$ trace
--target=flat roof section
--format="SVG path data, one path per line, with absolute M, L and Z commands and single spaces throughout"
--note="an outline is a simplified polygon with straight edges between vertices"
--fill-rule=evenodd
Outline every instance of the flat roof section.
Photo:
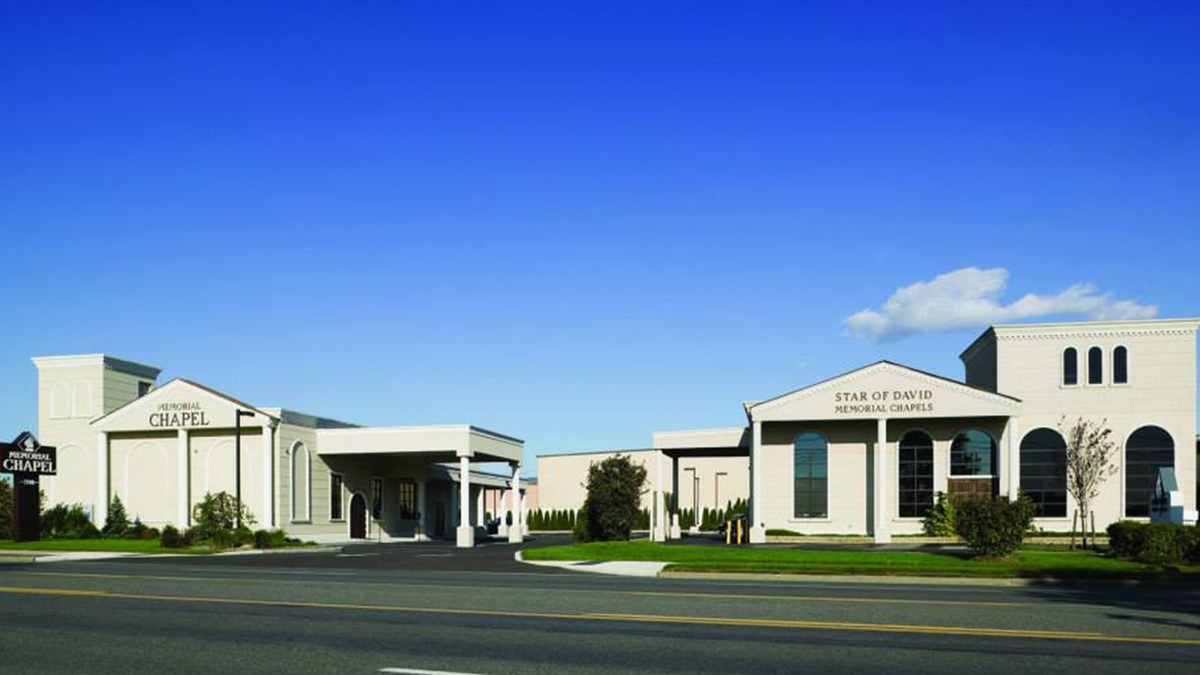
M 524 441 L 469 425 L 433 425 L 400 427 L 367 427 L 336 429 L 318 429 L 318 455 L 408 454 L 445 455 L 447 459 L 458 457 L 470 457 L 476 461 L 521 462 Z
M 726 427 L 720 428 L 699 429 L 657 432 L 653 433 L 653 446 L 655 450 L 670 451 L 689 451 L 689 455 L 713 454 L 720 455 L 739 455 L 747 453 L 750 445 L 750 432 L 748 427 Z

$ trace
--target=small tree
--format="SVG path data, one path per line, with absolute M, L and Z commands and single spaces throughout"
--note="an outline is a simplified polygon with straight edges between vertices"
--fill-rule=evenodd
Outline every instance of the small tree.
M 110 505 L 104 526 L 102 530 L 103 535 L 120 537 L 125 535 L 129 529 L 130 523 L 124 506 L 118 495 L 114 495 Z
M 14 492 L 6 477 L 0 477 L 0 539 L 8 539 L 12 537 L 11 527 L 12 523 L 14 504 Z
M 953 500 L 944 492 L 938 491 L 935 504 L 930 509 L 923 521 L 923 532 L 926 536 L 937 537 L 952 537 L 956 535 L 955 520 L 955 511 Z
M 574 533 L 577 539 L 584 541 L 628 540 L 633 529 L 638 523 L 641 497 L 646 480 L 646 468 L 633 463 L 629 456 L 619 454 L 589 466 L 587 482 L 587 495 L 582 509 L 575 521 Z
M 1060 421 L 1059 429 L 1066 443 L 1067 490 L 1075 500 L 1083 520 L 1083 544 L 1086 549 L 1089 542 L 1088 517 L 1092 501 L 1098 497 L 1101 486 L 1106 479 L 1116 473 L 1118 469 L 1114 461 L 1117 446 L 1111 438 L 1112 431 L 1107 426 L 1107 419 L 1097 422 L 1080 417 L 1073 423 L 1068 423 L 1065 417 Z

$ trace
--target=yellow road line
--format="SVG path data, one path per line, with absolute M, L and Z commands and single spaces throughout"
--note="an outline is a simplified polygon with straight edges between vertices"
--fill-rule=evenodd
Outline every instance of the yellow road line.
M 933 605 L 985 607 L 1015 607 L 1030 604 L 1022 602 L 950 600 L 927 600 L 892 598 L 829 596 L 811 596 L 693 592 L 604 590 L 596 589 L 566 589 L 544 588 L 539 591 L 619 595 L 756 600 L 919 605 Z M 198 576 L 135 575 L 123 574 L 49 572 L 18 572 L 26 575 L 43 576 L 180 581 L 230 581 L 222 578 Z M 430 584 L 358 581 L 338 579 L 340 585 L 354 585 L 438 589 L 505 590 L 528 590 L 509 586 L 483 586 L 459 584 Z M 293 578 L 279 579 L 260 577 L 237 577 L 236 581 L 250 581 L 276 583 L 314 583 L 326 585 L 328 580 L 297 579 Z
M 1094 632 L 1046 631 L 1033 630 L 893 624 L 807 621 L 630 614 L 578 613 L 424 607 L 233 598 L 139 594 L 88 590 L 0 587 L 0 593 L 21 594 L 43 594 L 59 597 L 81 596 L 102 599 L 123 599 L 277 607 L 330 609 L 517 618 L 544 618 L 560 620 L 581 620 L 726 626 L 744 626 L 803 629 L 820 629 L 893 633 L 914 633 L 979 637 L 1053 639 L 1080 641 L 1104 641 L 1149 644 L 1200 646 L 1200 640 L 1140 637 L 1120 637 Z

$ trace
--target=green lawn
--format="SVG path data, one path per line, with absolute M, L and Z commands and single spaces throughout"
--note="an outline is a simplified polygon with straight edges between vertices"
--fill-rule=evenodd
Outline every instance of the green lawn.
M 0 540 L 0 549 L 7 550 L 76 552 L 76 551 L 99 552 L 123 552 L 149 554 L 165 553 L 182 554 L 202 554 L 213 553 L 212 549 L 205 547 L 163 548 L 158 540 L 112 539 L 51 539 L 32 542 L 14 542 L 10 540 Z
M 838 551 L 791 548 L 751 548 L 728 546 L 665 545 L 646 541 L 580 544 L 524 550 L 525 560 L 584 560 L 599 561 L 632 560 L 668 562 L 670 571 L 798 573 L 803 574 L 892 575 L 972 577 L 1010 577 L 1060 579 L 1079 578 L 1105 579 L 1136 578 L 1176 578 L 1200 582 L 1200 566 L 1171 569 L 1124 560 L 1112 559 L 1092 552 L 1044 547 L 1030 547 L 1005 560 L 978 559 L 966 554 L 944 551 Z

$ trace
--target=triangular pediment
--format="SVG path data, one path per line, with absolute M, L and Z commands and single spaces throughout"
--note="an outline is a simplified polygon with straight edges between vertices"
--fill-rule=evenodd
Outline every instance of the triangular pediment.
M 1017 399 L 985 390 L 888 361 L 881 361 L 778 397 L 746 406 L 751 421 L 818 420 L 902 418 L 1008 416 L 1019 414 L 1021 402 Z
M 92 422 L 94 429 L 105 432 L 175 430 L 180 429 L 218 429 L 235 427 L 238 410 L 255 413 L 251 416 L 244 415 L 241 420 L 242 427 L 260 427 L 274 422 L 275 418 L 262 410 L 192 381 L 183 379 L 175 379 L 143 396 L 116 409 Z

